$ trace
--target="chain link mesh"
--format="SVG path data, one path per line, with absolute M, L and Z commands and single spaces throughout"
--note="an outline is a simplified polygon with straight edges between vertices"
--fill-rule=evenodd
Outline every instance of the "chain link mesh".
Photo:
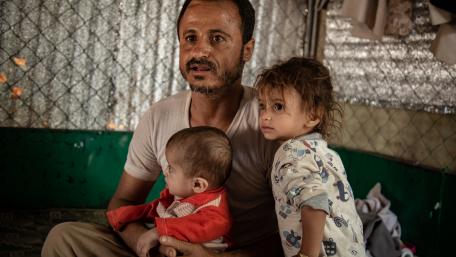
M 140 116 L 154 102 L 186 88 L 186 84 L 179 73 L 178 62 L 178 41 L 175 22 L 183 1 L 111 0 L 41 0 L 37 1 L 15 0 L 2 0 L 0 4 L 0 70 L 3 81 L 0 85 L 0 126 L 66 129 L 95 129 L 134 130 Z M 254 37 L 258 40 L 253 60 L 246 66 L 243 83 L 251 85 L 259 68 L 294 55 L 302 55 L 305 3 L 297 0 L 279 1 L 258 0 L 252 2 L 256 8 L 257 24 Z

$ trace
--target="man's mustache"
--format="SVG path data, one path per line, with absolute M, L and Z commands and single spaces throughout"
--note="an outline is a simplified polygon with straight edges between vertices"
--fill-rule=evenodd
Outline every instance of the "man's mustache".
M 192 65 L 206 65 L 209 67 L 210 71 L 216 71 L 216 65 L 212 62 L 204 58 L 198 58 L 200 59 L 194 58 L 193 58 L 189 60 L 186 65 L 186 69 L 187 73 L 191 69 Z

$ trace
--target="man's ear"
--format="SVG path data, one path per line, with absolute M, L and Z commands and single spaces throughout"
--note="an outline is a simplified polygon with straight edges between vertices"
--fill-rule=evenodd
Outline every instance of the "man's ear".
M 205 179 L 201 177 L 197 177 L 193 178 L 193 184 L 192 188 L 195 194 L 196 193 L 201 193 L 207 190 L 208 186 L 208 181 Z
M 243 50 L 243 59 L 244 63 L 248 62 L 251 58 L 253 54 L 255 43 L 255 39 L 252 37 L 245 45 L 244 43 Z

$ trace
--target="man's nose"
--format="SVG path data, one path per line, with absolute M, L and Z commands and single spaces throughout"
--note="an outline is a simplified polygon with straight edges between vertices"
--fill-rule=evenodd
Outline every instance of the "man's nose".
M 209 57 L 212 50 L 212 46 L 210 44 L 207 40 L 199 40 L 195 45 L 193 49 L 193 56 L 197 58 L 205 58 Z

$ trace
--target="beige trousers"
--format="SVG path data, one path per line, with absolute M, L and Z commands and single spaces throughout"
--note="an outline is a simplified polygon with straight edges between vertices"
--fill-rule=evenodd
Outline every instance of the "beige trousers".
M 74 256 L 83 257 L 104 256 L 102 257 L 113 256 L 136 256 L 123 242 L 121 238 L 107 226 L 78 222 L 66 222 L 57 225 L 51 229 L 44 243 L 41 253 L 42 257 L 48 257 L 61 256 L 70 257 Z

